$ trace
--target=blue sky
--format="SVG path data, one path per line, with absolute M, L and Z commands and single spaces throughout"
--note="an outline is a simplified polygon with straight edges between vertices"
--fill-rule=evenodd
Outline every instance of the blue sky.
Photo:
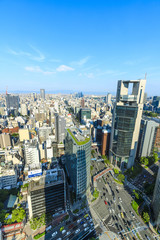
M 159 95 L 160 83 L 160 1 L 122 0 L 64 0 L 51 1 L 47 0 L 18 0 L 0 0 L 0 92 L 5 91 L 7 85 L 9 91 L 37 91 L 41 88 L 45 88 L 48 91 L 63 90 L 90 92 L 116 92 L 117 80 L 122 79 L 133 79 L 144 78 L 147 71 L 147 77 L 146 92 L 150 95 Z

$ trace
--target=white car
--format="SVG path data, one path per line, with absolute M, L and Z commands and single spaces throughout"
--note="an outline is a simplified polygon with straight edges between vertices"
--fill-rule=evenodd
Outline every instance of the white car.
M 77 223 L 80 223 L 82 219 L 79 219 L 78 218 Z
M 52 237 L 53 237 L 57 235 L 57 230 L 56 232 L 52 233 Z
M 66 232 L 65 228 L 62 232 L 62 234 L 65 234 Z
M 75 232 L 76 234 L 80 232 L 80 229 L 77 229 Z
M 69 231 L 65 234 L 68 236 L 71 232 Z
M 86 231 L 90 228 L 88 227 L 83 230 Z
M 87 225 L 87 223 L 83 224 L 83 227 L 86 227 Z

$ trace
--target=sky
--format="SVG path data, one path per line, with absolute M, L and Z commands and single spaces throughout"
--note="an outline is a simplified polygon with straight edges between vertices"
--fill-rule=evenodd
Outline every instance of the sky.
M 59 0 L 0 0 L 0 92 L 4 92 L 8 85 L 8 92 L 17 91 L 39 91 L 40 88 L 44 88 L 46 92 L 63 91 L 67 91 L 74 92 L 78 91 L 94 93 L 116 93 L 117 81 L 122 80 L 145 78 L 145 73 L 147 73 L 146 91 L 148 95 L 160 95 L 160 1 L 148 0 Z

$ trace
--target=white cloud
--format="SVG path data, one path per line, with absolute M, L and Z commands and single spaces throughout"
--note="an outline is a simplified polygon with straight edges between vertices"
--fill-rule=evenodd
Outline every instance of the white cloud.
M 21 51 L 20 49 L 20 51 L 16 51 L 12 49 L 9 48 L 8 50 L 8 54 L 9 53 L 16 56 L 25 56 L 31 59 L 32 60 L 36 61 L 41 62 L 45 60 L 45 57 L 38 49 L 31 45 L 29 45 L 30 47 L 33 51 L 33 53 Z
M 50 75 L 56 73 L 52 71 L 46 71 L 42 70 L 39 66 L 27 66 L 26 65 L 25 70 L 31 72 L 41 73 L 45 75 Z
M 58 72 L 69 71 L 73 71 L 75 69 L 73 68 L 65 65 L 61 65 L 56 69 Z
M 88 56 L 84 58 L 79 60 L 80 61 L 75 61 L 71 63 L 73 65 L 82 66 L 86 63 L 87 63 L 90 58 L 90 56 Z
M 92 79 L 94 78 L 94 74 L 92 73 L 86 73 L 84 74 L 87 78 Z

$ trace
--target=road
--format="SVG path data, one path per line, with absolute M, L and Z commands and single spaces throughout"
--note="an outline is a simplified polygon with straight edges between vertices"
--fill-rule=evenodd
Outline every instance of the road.
M 96 212 L 100 219 L 109 231 L 111 231 L 119 235 L 123 239 L 147 239 L 147 235 L 150 239 L 154 239 L 149 230 L 147 226 L 143 222 L 139 216 L 137 216 L 131 206 L 132 197 L 127 192 L 122 185 L 117 184 L 113 179 L 109 172 L 102 178 L 97 180 L 97 189 L 99 190 L 100 194 L 99 200 L 92 206 L 93 210 Z M 94 163 L 93 165 L 98 168 L 95 170 L 99 172 L 98 164 L 101 168 L 103 164 Z M 107 206 L 105 203 L 106 200 Z

